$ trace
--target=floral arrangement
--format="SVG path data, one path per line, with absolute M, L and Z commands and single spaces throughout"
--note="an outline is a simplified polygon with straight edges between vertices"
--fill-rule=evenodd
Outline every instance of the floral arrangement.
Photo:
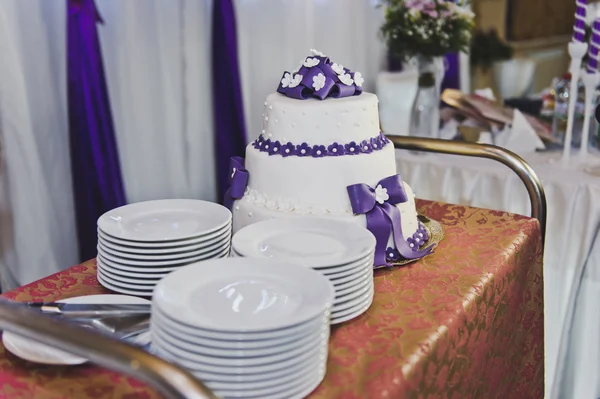
M 442 56 L 449 52 L 468 52 L 474 25 L 474 15 L 467 7 L 467 1 L 427 0 L 381 0 L 380 5 L 385 6 L 385 22 L 381 28 L 381 32 L 392 54 L 402 58 L 408 58 L 420 55 L 430 57 Z

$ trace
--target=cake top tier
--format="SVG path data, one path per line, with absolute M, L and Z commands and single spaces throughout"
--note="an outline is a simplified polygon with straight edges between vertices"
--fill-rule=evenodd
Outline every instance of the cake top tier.
M 312 97 L 317 99 L 349 97 L 361 94 L 364 80 L 360 72 L 353 72 L 341 65 L 331 61 L 327 56 L 317 50 L 311 49 L 312 55 L 306 57 L 297 71 L 291 72 L 285 71 L 280 81 L 277 92 L 294 99 L 305 100 Z

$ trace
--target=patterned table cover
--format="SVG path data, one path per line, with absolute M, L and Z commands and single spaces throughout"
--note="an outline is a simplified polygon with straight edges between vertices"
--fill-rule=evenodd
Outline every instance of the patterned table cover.
M 417 205 L 421 213 L 439 221 L 444 227 L 445 237 L 434 254 L 409 266 L 375 272 L 376 295 L 372 307 L 361 317 L 332 329 L 327 376 L 309 398 L 375 399 L 380 398 L 522 398 L 535 399 L 544 397 L 544 367 L 542 250 L 539 224 L 533 219 L 508 213 L 419 200 Z M 157 393 L 138 381 L 92 365 L 62 367 L 37 365 L 15 358 L 0 345 L 0 398 L 66 399 L 109 398 L 140 399 L 159 398 Z M 100 287 L 95 275 L 95 260 L 84 263 L 7 293 L 3 296 L 19 301 L 50 300 L 109 292 Z

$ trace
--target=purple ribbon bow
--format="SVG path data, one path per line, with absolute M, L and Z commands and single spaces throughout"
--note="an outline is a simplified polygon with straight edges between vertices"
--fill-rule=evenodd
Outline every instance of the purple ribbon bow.
M 237 156 L 233 156 L 230 161 L 229 174 L 230 186 L 225 195 L 224 204 L 228 209 L 232 210 L 233 202 L 237 199 L 241 199 L 243 196 L 249 180 L 249 173 L 245 168 L 245 162 L 244 158 Z
M 284 72 L 277 90 L 280 93 L 292 98 L 303 100 L 313 97 L 323 100 L 328 97 L 339 98 L 362 94 L 362 88 L 354 83 L 347 85 L 340 80 L 339 76 L 332 68 L 332 64 L 328 57 L 318 56 L 305 57 L 305 60 L 309 58 L 320 60 L 318 64 L 312 67 L 302 66 L 297 73 Z M 348 68 L 343 68 L 344 74 L 349 75 L 354 82 L 355 76 L 355 72 L 351 72 Z M 292 88 L 290 84 L 296 76 L 301 76 L 302 80 Z M 323 84 L 317 91 L 315 88 L 315 83 L 324 80 Z M 283 84 L 283 80 L 288 80 L 288 84 Z
M 373 233 L 376 238 L 375 261 L 375 266 L 387 264 L 386 255 L 386 246 L 391 233 L 393 237 L 393 241 L 399 254 L 406 259 L 417 259 L 431 253 L 432 245 L 420 251 L 417 247 L 412 248 L 403 236 L 401 224 L 401 213 L 395 205 L 399 203 L 405 203 L 408 199 L 400 175 L 393 175 L 379 181 L 375 190 L 366 184 L 358 184 L 347 186 L 347 189 L 354 214 L 365 214 L 367 221 L 367 229 Z M 378 197 L 376 190 L 382 190 L 386 188 L 388 198 L 384 200 L 382 195 Z

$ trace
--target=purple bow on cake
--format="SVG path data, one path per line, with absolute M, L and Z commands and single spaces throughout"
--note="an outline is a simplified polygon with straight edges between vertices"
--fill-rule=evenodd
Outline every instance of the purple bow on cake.
M 408 198 L 400 175 L 393 175 L 378 182 L 375 189 L 366 184 L 356 184 L 347 187 L 352 209 L 354 214 L 365 214 L 367 221 L 367 229 L 373 233 L 376 238 L 375 261 L 376 266 L 387 264 L 386 255 L 386 247 L 391 233 L 397 252 L 405 259 L 417 259 L 431 253 L 432 245 L 422 250 L 415 246 L 411 247 L 403 236 L 401 222 L 401 214 L 395 204 L 407 202 Z
M 343 97 L 348 97 L 362 94 L 362 85 L 364 80 L 359 72 L 352 72 L 349 69 L 335 63 L 331 63 L 329 57 L 318 55 L 314 55 L 305 58 L 303 64 L 296 73 L 284 72 L 277 90 L 280 93 L 292 98 L 303 100 L 313 97 L 323 100 L 328 97 L 338 98 Z
M 230 186 L 225 194 L 224 205 L 231 210 L 233 203 L 236 199 L 241 199 L 243 196 L 249 180 L 249 173 L 245 168 L 245 159 L 241 157 L 235 156 L 231 157 L 229 170 L 230 182 Z

